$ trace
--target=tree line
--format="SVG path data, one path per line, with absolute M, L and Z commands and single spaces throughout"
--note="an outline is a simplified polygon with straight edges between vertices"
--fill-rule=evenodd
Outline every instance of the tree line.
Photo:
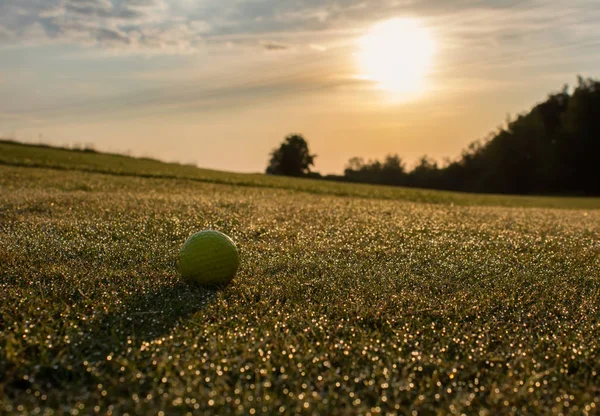
M 424 155 L 410 171 L 398 154 L 387 155 L 383 160 L 366 161 L 358 156 L 349 160 L 342 176 L 334 175 L 323 176 L 311 170 L 316 156 L 310 153 L 306 140 L 300 135 L 289 135 L 279 148 L 272 152 L 267 173 L 294 176 L 304 176 L 343 181 L 473 192 L 522 194 L 561 194 L 600 195 L 600 82 L 592 79 L 579 77 L 577 85 L 571 93 L 567 85 L 558 93 L 550 94 L 546 100 L 532 108 L 529 112 L 517 116 L 485 140 L 472 142 L 456 160 L 446 162 L 441 166 L 430 157 Z

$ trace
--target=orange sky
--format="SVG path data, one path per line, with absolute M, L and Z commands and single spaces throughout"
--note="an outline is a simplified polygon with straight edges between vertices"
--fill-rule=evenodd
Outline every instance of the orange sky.
M 91 143 L 99 150 L 118 151 L 232 171 L 263 171 L 270 151 L 290 132 L 303 133 L 317 157 L 315 169 L 324 173 L 340 173 L 350 157 L 378 158 L 396 152 L 410 164 L 423 153 L 438 159 L 458 156 L 465 145 L 486 135 L 504 122 L 506 115 L 524 111 L 566 83 L 574 84 L 576 75 L 599 76 L 600 60 L 596 52 L 600 44 L 600 10 L 593 1 L 496 1 L 466 2 L 422 1 L 324 1 L 277 2 L 273 0 L 233 1 L 219 8 L 212 1 L 164 0 L 88 0 L 85 6 L 69 0 L 25 1 L 9 0 L 0 4 L 0 107 L 0 134 L 23 140 L 58 144 Z M 376 24 L 392 19 L 410 19 L 428 32 L 436 48 L 416 91 L 387 91 L 366 73 L 360 55 L 361 40 Z M 400 30 L 381 43 L 377 60 L 392 56 L 400 79 L 418 54 L 418 36 Z

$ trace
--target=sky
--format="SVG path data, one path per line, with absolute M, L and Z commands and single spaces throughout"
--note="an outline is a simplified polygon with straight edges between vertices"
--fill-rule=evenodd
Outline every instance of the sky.
M 324 173 L 341 173 L 350 157 L 373 159 L 397 152 L 409 166 L 425 153 L 439 161 L 456 158 L 471 141 L 485 138 L 504 124 L 508 116 L 524 112 L 566 84 L 575 85 L 577 75 L 600 78 L 600 3 L 596 0 L 487 0 L 0 0 L 0 136 L 26 141 L 65 145 L 89 145 L 100 150 L 195 164 L 202 167 L 241 172 L 264 172 L 270 153 L 290 133 L 302 133 L 317 156 L 314 170 Z M 389 21 L 419 27 L 419 31 L 397 30 L 366 44 L 364 40 Z M 397 90 L 385 86 L 374 68 L 389 69 L 398 82 L 415 86 Z M 418 67 L 425 44 L 421 34 L 426 33 L 430 51 L 424 64 Z

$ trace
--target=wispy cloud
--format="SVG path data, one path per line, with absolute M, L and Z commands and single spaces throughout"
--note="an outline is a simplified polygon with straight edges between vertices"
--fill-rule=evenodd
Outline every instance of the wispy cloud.
M 10 41 L 12 38 L 12 32 L 5 27 L 0 25 L 0 43 L 4 43 Z
M 324 66 L 335 71 L 341 61 L 335 51 L 337 46 L 351 46 L 354 39 L 373 21 L 396 15 L 420 16 L 436 36 L 439 47 L 434 77 L 444 78 L 447 85 L 454 80 L 459 85 L 464 78 L 485 79 L 488 71 L 507 66 L 527 65 L 531 67 L 556 60 L 573 50 L 600 41 L 600 31 L 595 24 L 600 18 L 600 9 L 594 6 L 596 0 L 577 0 L 569 3 L 545 0 L 505 1 L 381 0 L 302 0 L 291 2 L 275 0 L 233 0 L 227 1 L 183 0 L 0 0 L 0 43 L 7 45 L 55 43 L 96 47 L 90 51 L 125 55 L 137 53 L 158 55 L 195 53 L 209 47 L 228 52 L 233 56 L 256 61 L 259 54 L 243 54 L 239 49 L 261 49 L 268 55 L 285 57 L 300 74 L 287 80 L 292 90 L 297 78 L 314 79 L 315 74 L 325 74 L 288 59 L 293 56 L 325 62 Z M 277 73 L 287 73 L 283 61 L 264 64 L 277 69 Z M 481 84 L 483 90 L 504 83 L 503 79 Z M 236 76 L 249 82 L 249 73 L 240 68 Z M 209 61 L 201 64 L 203 74 L 214 59 L 214 54 Z M 272 81 L 275 87 L 286 90 L 280 81 Z M 199 72 L 198 67 L 189 67 L 190 72 Z M 166 78 L 172 84 L 177 75 Z M 203 82 L 213 83 L 207 77 Z M 344 54 L 352 55 L 348 48 Z
M 298 127 L 321 132 L 325 136 L 354 137 L 366 147 L 354 150 L 363 155 L 370 140 L 384 133 L 393 147 L 399 136 L 415 143 L 436 134 L 437 124 L 443 135 L 471 140 L 505 111 L 517 110 L 565 82 L 572 81 L 577 71 L 593 71 L 582 75 L 600 76 L 596 50 L 600 47 L 600 11 L 597 0 L 119 0 L 0 0 L 0 95 L 13 98 L 0 102 L 0 126 L 5 131 L 52 125 L 72 138 L 86 131 L 69 128 L 82 120 L 104 126 L 116 142 L 127 141 L 131 147 L 147 146 L 147 137 L 137 142 L 141 126 L 154 122 L 160 125 L 163 115 L 195 123 L 204 115 L 206 121 L 221 118 L 212 131 L 227 146 L 238 146 L 240 117 L 262 105 L 264 118 L 247 116 L 246 123 L 272 135 L 277 122 L 282 130 Z M 427 95 L 406 105 L 388 104 L 383 91 L 376 90 L 373 83 L 356 78 L 361 69 L 354 54 L 357 40 L 374 22 L 399 17 L 418 18 L 432 33 L 437 45 Z M 130 130 L 109 129 L 127 118 L 135 119 Z M 205 121 L 189 134 L 205 130 Z M 469 124 L 458 118 L 468 116 Z M 280 116 L 288 110 L 288 120 Z M 155 141 L 162 140 L 157 131 Z
M 231 0 L 227 1 L 189 0 L 0 0 L 0 43 L 11 45 L 55 43 L 96 47 L 88 49 L 89 54 L 108 53 L 118 55 L 194 54 L 185 65 L 176 67 L 143 65 L 143 70 L 122 70 L 123 77 L 136 76 L 139 87 L 135 100 L 117 93 L 105 107 L 119 107 L 123 102 L 138 107 L 157 104 L 167 107 L 199 101 L 219 103 L 218 93 L 232 102 L 235 90 L 243 103 L 246 90 L 259 95 L 278 89 L 283 94 L 339 88 L 341 78 L 343 87 L 358 87 L 342 66 L 350 64 L 352 43 L 372 21 L 396 15 L 419 16 L 436 35 L 439 46 L 433 77 L 439 81 L 433 92 L 453 90 L 452 84 L 463 89 L 486 91 L 503 88 L 510 83 L 498 73 L 498 68 L 542 65 L 549 62 L 554 63 L 572 50 L 600 40 L 600 31 L 593 24 L 600 16 L 600 12 L 591 0 L 579 0 L 567 3 L 544 0 L 509 1 L 381 0 L 302 0 L 292 2 L 276 0 Z M 80 60 L 88 57 L 78 49 L 69 59 Z M 215 55 L 224 52 L 237 61 L 218 60 Z M 85 81 L 99 86 L 110 81 L 90 79 Z M 236 70 L 226 79 L 222 74 L 228 66 Z M 259 63 L 253 68 L 239 63 L 248 60 Z M 213 54 L 202 55 L 203 50 L 210 47 Z M 159 85 L 169 93 L 153 91 Z M 257 80 L 255 73 L 266 75 Z M 528 79 L 520 78 L 520 83 L 527 83 Z M 465 83 L 466 79 L 481 81 Z M 221 65 L 215 69 L 215 60 Z
M 89 90 L 83 95 L 89 98 L 85 100 L 70 99 L 24 108 L 16 108 L 4 114 L 5 119 L 12 117 L 14 122 L 29 115 L 50 124 L 102 117 L 117 118 L 143 117 L 173 113 L 182 114 L 199 111 L 206 112 L 215 112 L 249 106 L 258 101 L 276 100 L 286 96 L 299 96 L 338 89 L 365 88 L 365 81 L 343 74 L 335 75 L 328 72 L 324 61 L 316 64 L 296 61 L 285 66 L 279 66 L 276 74 L 257 71 L 253 74 L 242 77 L 233 72 L 218 74 L 200 78 L 191 71 L 173 70 L 136 74 L 134 79 L 143 78 L 155 83 L 167 78 L 171 80 L 167 87 L 161 85 L 129 92 L 104 94 L 100 91 L 95 90 L 94 85 L 73 85 L 69 80 L 69 89 Z
M 201 35 L 207 31 L 208 24 L 204 22 L 183 22 L 168 13 L 169 7 L 165 0 L 122 0 L 118 1 L 104 0 L 8 0 L 0 4 L 0 41 L 13 44 L 31 44 L 52 42 L 56 43 L 95 46 L 112 49 L 123 49 L 132 51 L 150 49 L 157 49 L 165 52 L 180 51 L 193 48 Z
M 290 47 L 286 45 L 278 42 L 270 41 L 269 41 L 260 42 L 264 49 L 271 51 L 277 51 L 286 50 Z
M 374 20 L 386 18 L 396 13 L 434 13 L 444 9 L 452 10 L 443 0 L 426 1 L 365 0 L 303 0 L 291 2 L 276 0 L 241 0 L 219 1 L 197 0 L 5 0 L 0 3 L 0 42 L 13 44 L 53 42 L 94 46 L 113 49 L 118 48 L 130 51 L 149 50 L 158 50 L 164 53 L 181 52 L 197 49 L 206 43 L 221 42 L 224 37 L 249 38 L 259 38 L 261 42 L 256 44 L 271 50 L 282 48 L 271 46 L 287 44 L 274 36 L 309 32 L 314 35 L 335 29 L 353 29 Z

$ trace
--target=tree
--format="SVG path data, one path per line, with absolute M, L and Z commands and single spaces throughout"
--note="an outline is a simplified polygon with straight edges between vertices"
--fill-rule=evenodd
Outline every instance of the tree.
M 393 185 L 401 185 L 405 184 L 406 173 L 404 163 L 398 155 L 387 155 L 383 162 L 376 160 L 370 160 L 366 162 L 361 158 L 354 157 L 349 160 L 344 172 L 344 176 L 347 180 L 355 182 L 378 183 Z
M 287 136 L 278 149 L 272 151 L 269 165 L 266 170 L 267 174 L 291 176 L 304 176 L 310 174 L 310 166 L 313 166 L 316 155 L 311 155 L 309 151 L 308 145 L 304 137 L 298 134 L 293 134 Z
M 359 157 L 354 157 L 350 159 L 349 160 L 345 168 L 345 172 L 350 173 L 356 171 L 360 171 L 365 165 L 364 159 Z
M 381 179 L 382 183 L 390 185 L 404 185 L 406 177 L 405 167 L 404 163 L 400 157 L 396 154 L 392 155 L 387 155 L 382 164 L 381 171 Z
M 438 166 L 436 161 L 425 155 L 419 159 L 418 163 L 409 174 L 409 184 L 412 186 L 427 188 L 436 186 L 436 182 L 439 171 Z

